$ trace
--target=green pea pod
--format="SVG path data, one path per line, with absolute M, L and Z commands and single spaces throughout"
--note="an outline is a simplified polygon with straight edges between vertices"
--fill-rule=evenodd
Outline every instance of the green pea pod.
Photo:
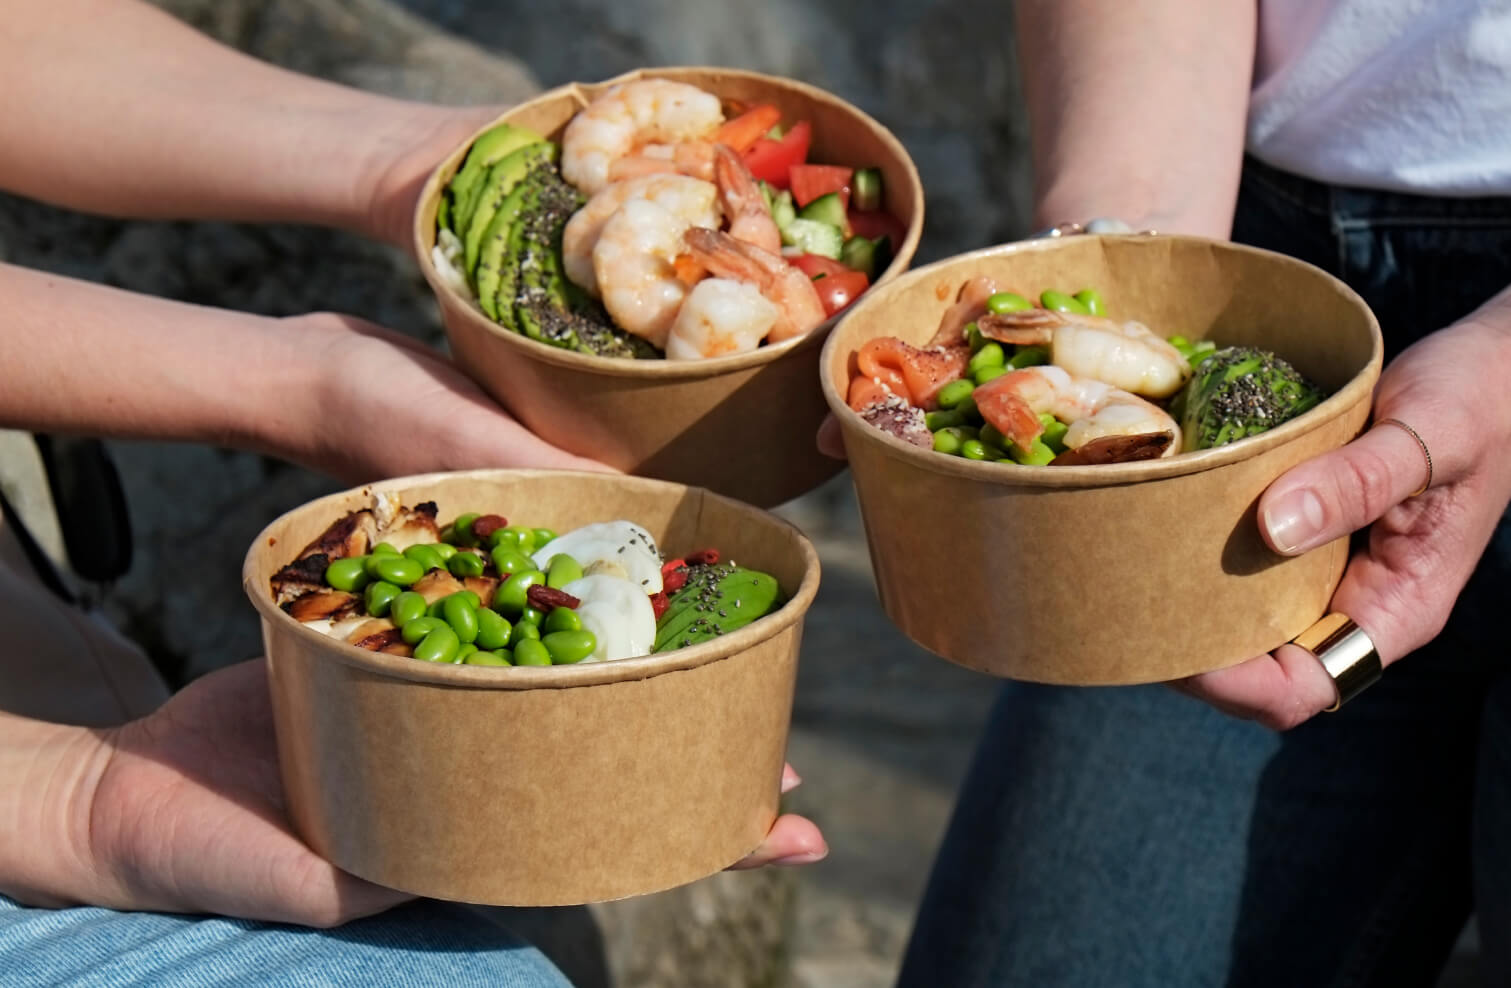
M 517 643 L 513 651 L 515 665 L 522 666 L 548 666 L 552 664 L 552 658 L 547 648 L 541 641 L 534 639 L 526 639 Z
M 389 607 L 389 618 L 398 627 L 402 629 L 414 620 L 426 616 L 427 604 L 423 595 L 413 591 L 404 591 L 394 598 Z
M 1083 305 L 1088 313 L 1095 316 L 1105 316 L 1106 312 L 1101 295 L 1095 289 L 1086 288 L 1077 293 L 1074 298 Z
M 429 634 L 438 629 L 447 627 L 446 623 L 442 618 L 428 617 L 420 617 L 411 620 L 404 624 L 401 630 L 401 636 L 407 644 L 416 645 Z
M 1003 314 L 1032 308 L 1032 303 L 1022 295 L 1012 292 L 997 292 L 988 298 L 986 304 L 989 311 L 995 314 Z
M 475 640 L 481 650 L 494 650 L 506 647 L 511 643 L 512 627 L 508 621 L 492 609 L 485 608 L 477 610 L 477 634 Z
M 429 632 L 414 648 L 414 658 L 423 661 L 442 663 L 448 663 L 453 660 L 461 644 L 455 632 L 444 623 Z
M 556 631 L 545 634 L 541 639 L 541 643 L 550 655 L 554 664 L 574 664 L 590 656 L 597 646 L 596 637 L 592 631 L 585 629 Z
M 549 563 L 546 583 L 548 587 L 559 589 L 576 580 L 582 578 L 583 572 L 581 565 L 572 557 L 564 553 L 558 553 L 552 557 Z
M 510 617 L 520 614 L 528 608 L 527 593 L 530 586 L 546 582 L 545 574 L 535 569 L 517 571 L 498 587 L 492 604 L 493 608 Z
M 365 606 L 368 613 L 375 617 L 382 617 L 387 616 L 393 602 L 404 592 L 401 588 L 394 584 L 379 580 L 368 584 L 365 594 Z
M 335 589 L 350 592 L 359 591 L 368 584 L 370 578 L 366 571 L 366 556 L 354 556 L 335 560 L 329 564 L 325 572 L 326 582 Z
M 1062 292 L 1051 290 L 1045 290 L 1040 297 L 1041 305 L 1046 309 L 1062 312 L 1082 314 L 1090 314 L 1084 304 L 1075 297 Z
M 482 557 L 472 552 L 457 552 L 447 563 L 448 568 L 452 574 L 460 578 L 464 578 L 481 576 L 486 568 L 486 564 Z
M 574 609 L 566 607 L 556 607 L 547 615 L 541 627 L 544 632 L 577 631 L 583 628 L 582 621 Z
M 474 642 L 478 634 L 478 612 L 474 604 L 461 593 L 455 593 L 443 599 L 443 618 L 456 634 L 460 642 L 467 644 Z

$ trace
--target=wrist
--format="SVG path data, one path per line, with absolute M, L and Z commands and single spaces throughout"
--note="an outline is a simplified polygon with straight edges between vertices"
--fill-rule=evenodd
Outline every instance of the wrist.
M 91 838 L 94 796 L 110 759 L 109 732 L 37 721 L 0 712 L 0 822 L 0 829 L 7 837 L 0 845 L 0 891 L 27 906 L 58 907 L 102 901 L 101 882 L 103 876 Z

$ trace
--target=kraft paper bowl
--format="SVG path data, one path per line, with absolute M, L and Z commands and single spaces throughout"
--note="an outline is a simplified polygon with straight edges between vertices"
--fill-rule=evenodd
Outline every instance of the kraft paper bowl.
M 261 616 L 281 767 L 291 818 L 298 833 L 318 854 L 361 878 L 418 895 L 495 905 L 560 905 L 602 901 L 674 887 L 720 871 L 757 847 L 776 817 L 803 619 L 816 591 L 820 572 L 814 550 L 796 529 L 771 515 L 696 488 L 645 479 L 561 472 L 499 470 L 427 475 L 384 482 L 318 499 L 283 515 L 261 532 L 245 557 L 244 589 Z M 382 490 L 399 494 L 406 506 L 433 499 L 443 521 L 469 508 L 563 531 L 588 522 L 625 518 L 640 522 L 672 555 L 716 546 L 725 558 L 775 575 L 789 600 L 778 612 L 710 642 L 664 654 L 611 662 L 538 668 L 435 665 L 401 656 L 368 652 L 303 626 L 274 605 L 268 579 L 329 525 Z
M 455 362 L 536 434 L 555 445 L 631 473 L 700 486 L 766 508 L 811 490 L 843 466 L 817 452 L 812 439 L 827 410 L 815 383 L 821 347 L 835 320 L 831 319 L 804 337 L 744 354 L 698 361 L 635 360 L 598 357 L 551 347 L 501 327 L 443 280 L 432 261 L 439 196 L 461 163 L 476 134 L 439 164 L 422 191 L 412 231 L 420 267 L 437 298 Z M 777 104 L 787 120 L 810 119 L 814 128 L 812 160 L 882 169 L 886 206 L 907 230 L 879 284 L 905 270 L 917 247 L 923 224 L 924 195 L 916 167 L 899 141 L 882 125 L 846 101 L 804 83 L 749 71 L 686 67 L 636 71 L 598 84 L 573 84 L 552 90 L 501 115 L 495 122 L 515 122 L 557 140 L 570 118 L 606 87 L 635 78 L 664 78 L 693 83 L 726 99 Z
M 882 604 L 890 619 L 915 642 L 949 660 L 992 675 L 1049 683 L 1093 685 L 1166 681 L 1237 663 L 1286 643 L 1322 616 L 1346 564 L 1347 540 L 1339 540 L 1294 558 L 1281 557 L 1263 544 L 1256 518 L 1256 499 L 1286 469 L 1350 441 L 1364 427 L 1383 359 L 1377 320 L 1355 293 L 1323 271 L 1276 253 L 1203 239 L 1172 236 L 1077 237 L 996 246 L 916 269 L 859 301 L 828 339 L 823 357 L 823 391 L 841 426 Z M 865 423 L 844 401 L 856 350 L 875 336 L 895 336 L 915 345 L 927 343 L 963 281 L 983 274 L 1032 299 L 1045 289 L 1099 288 L 1113 317 L 1139 319 L 1161 333 L 1272 349 L 1331 393 L 1319 406 L 1269 432 L 1228 446 L 1151 461 L 1093 466 L 1034 467 L 970 461 L 913 447 Z

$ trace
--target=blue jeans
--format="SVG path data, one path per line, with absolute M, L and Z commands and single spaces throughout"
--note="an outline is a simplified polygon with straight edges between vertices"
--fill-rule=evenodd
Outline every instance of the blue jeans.
M 1504 518 L 1443 633 L 1342 710 L 1282 734 L 1231 718 L 1163 687 L 1076 689 L 1005 683 L 970 770 L 930 880 L 900 977 L 904 986 L 1117 986 L 1431 986 L 1471 911 L 1477 912 L 1488 984 L 1511 985 L 1511 682 L 1506 675 L 1507 638 L 1500 624 L 1511 590 L 1511 520 Z M 1350 282 L 1378 313 L 1391 357 L 1421 334 L 1447 325 L 1511 282 L 1511 199 L 1447 200 L 1326 187 L 1247 162 L 1233 239 L 1296 255 Z
M 72 988 L 208 988 L 212 986 L 291 985 L 314 988 L 400 988 L 484 986 L 491 988 L 572 988 L 566 978 L 540 953 L 488 919 L 487 911 L 422 900 L 329 931 L 228 919 L 119 912 L 95 908 L 52 910 L 23 908 L 0 895 L 0 984 L 7 986 L 68 986 Z

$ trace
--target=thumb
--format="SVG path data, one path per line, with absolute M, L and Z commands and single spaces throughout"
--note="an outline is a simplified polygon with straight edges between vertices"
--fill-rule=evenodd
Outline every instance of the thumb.
M 1260 498 L 1258 513 L 1262 533 L 1271 547 L 1283 555 L 1296 555 L 1370 525 L 1390 509 L 1418 491 L 1430 477 L 1430 464 L 1413 433 L 1389 420 L 1383 420 L 1350 444 L 1294 467 L 1271 485 Z

